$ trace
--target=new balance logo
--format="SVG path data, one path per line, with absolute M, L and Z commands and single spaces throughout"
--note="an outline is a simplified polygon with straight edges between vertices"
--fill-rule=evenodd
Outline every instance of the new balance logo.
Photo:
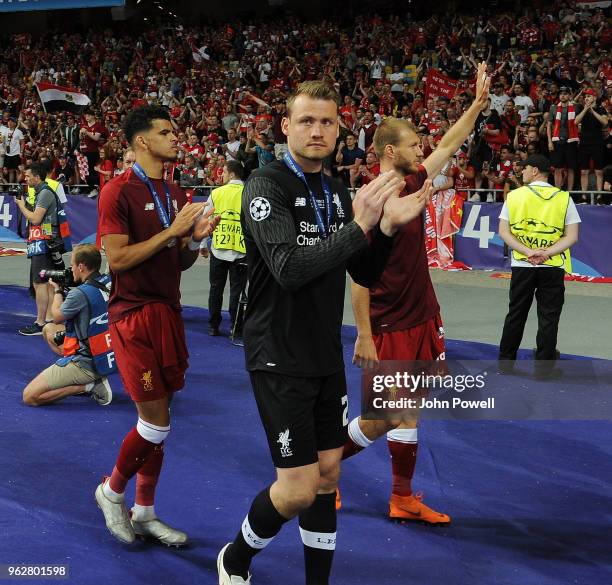
M 154 203 L 146 203 L 145 206 L 144 210 L 146 211 L 150 211 L 155 209 Z
M 277 442 L 281 445 L 280 450 L 282 457 L 289 457 L 293 455 L 293 453 L 289 445 L 292 440 L 289 436 L 289 429 L 287 429 L 280 433 Z
M 295 201 L 295 207 L 305 207 L 306 205 L 306 198 L 304 197 L 297 197 Z

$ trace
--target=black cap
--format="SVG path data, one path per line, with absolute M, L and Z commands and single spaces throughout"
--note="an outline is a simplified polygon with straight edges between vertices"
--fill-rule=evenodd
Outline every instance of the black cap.
M 566 93 L 571 93 L 570 88 L 566 86 L 562 86 L 559 88 L 559 92 L 561 93 L 565 92 Z
M 524 160 L 520 163 L 522 167 L 530 166 L 538 168 L 537 169 L 547 174 L 550 170 L 551 164 L 549 160 L 546 156 L 539 154 L 534 154 L 529 156 Z

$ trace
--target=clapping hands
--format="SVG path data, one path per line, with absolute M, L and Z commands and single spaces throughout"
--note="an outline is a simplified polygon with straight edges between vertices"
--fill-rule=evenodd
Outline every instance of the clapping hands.
M 434 188 L 431 180 L 426 180 L 420 190 L 416 192 L 400 198 L 398 192 L 388 198 L 384 205 L 383 209 L 384 213 L 381 222 L 381 230 L 388 236 L 393 235 L 401 226 L 405 225 L 422 214 L 426 206 L 434 192 Z

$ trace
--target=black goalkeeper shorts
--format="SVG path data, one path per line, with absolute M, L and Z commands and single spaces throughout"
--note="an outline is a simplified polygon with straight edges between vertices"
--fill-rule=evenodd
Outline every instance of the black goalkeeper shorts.
M 259 412 L 267 437 L 272 458 L 276 468 L 291 468 L 312 464 L 318 462 L 318 451 L 342 447 L 348 439 L 348 400 L 345 375 L 343 370 L 329 376 L 312 378 L 296 377 L 262 371 L 250 371 L 250 377 Z

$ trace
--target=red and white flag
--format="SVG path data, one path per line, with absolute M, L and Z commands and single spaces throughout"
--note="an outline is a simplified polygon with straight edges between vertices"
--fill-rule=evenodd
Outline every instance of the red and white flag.
M 90 173 L 88 161 L 86 157 L 81 153 L 77 150 L 75 150 L 75 155 L 77 162 L 77 168 L 79 176 L 81 181 L 86 182 L 88 177 Z
M 431 199 L 426 209 L 425 238 L 426 248 L 429 266 L 444 269 L 451 267 L 454 262 L 454 245 L 453 236 L 459 231 L 461 224 L 463 198 L 458 196 L 453 188 L 442 191 L 438 191 Z
M 198 49 L 196 45 L 193 41 L 189 44 L 192 50 L 192 57 L 195 63 L 200 63 L 204 60 L 209 61 L 211 56 L 206 52 L 207 47 L 205 45 L 199 48 Z
M 90 105 L 91 101 L 89 97 L 85 94 L 80 92 L 79 90 L 41 82 L 35 85 L 37 90 L 45 112 L 50 112 L 69 111 L 78 114 L 82 113 L 85 108 Z

